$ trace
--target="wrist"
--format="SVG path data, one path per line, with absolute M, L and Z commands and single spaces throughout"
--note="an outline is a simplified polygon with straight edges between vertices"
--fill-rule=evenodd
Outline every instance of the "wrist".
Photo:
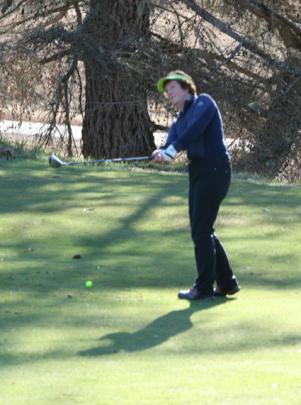
M 164 151 L 165 154 L 172 159 L 176 159 L 175 158 L 177 154 L 177 151 L 175 147 L 172 144 L 168 146 Z

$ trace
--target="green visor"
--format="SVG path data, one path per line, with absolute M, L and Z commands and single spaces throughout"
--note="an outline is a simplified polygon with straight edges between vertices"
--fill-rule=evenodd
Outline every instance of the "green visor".
M 157 83 L 157 88 L 160 93 L 163 93 L 165 90 L 165 84 L 167 81 L 178 80 L 183 81 L 188 83 L 191 82 L 191 79 L 187 76 L 180 74 L 169 74 L 166 76 L 161 78 Z

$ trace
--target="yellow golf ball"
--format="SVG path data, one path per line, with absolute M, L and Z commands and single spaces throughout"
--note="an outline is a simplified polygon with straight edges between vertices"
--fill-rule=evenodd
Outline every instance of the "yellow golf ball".
M 91 280 L 87 280 L 89 281 L 86 281 L 85 286 L 87 288 L 92 288 L 93 286 L 93 282 Z

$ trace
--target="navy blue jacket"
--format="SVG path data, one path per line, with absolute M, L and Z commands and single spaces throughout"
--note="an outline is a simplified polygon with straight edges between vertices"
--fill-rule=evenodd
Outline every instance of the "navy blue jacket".
M 202 94 L 198 96 L 192 96 L 190 100 L 186 101 L 184 106 L 184 110 L 178 114 L 169 131 L 166 143 L 164 147 L 165 148 L 172 144 L 177 151 L 186 150 L 189 160 L 200 159 L 207 161 L 213 160 L 222 156 L 228 156 L 227 148 L 224 139 L 223 124 L 221 114 L 217 105 L 213 98 L 207 94 Z

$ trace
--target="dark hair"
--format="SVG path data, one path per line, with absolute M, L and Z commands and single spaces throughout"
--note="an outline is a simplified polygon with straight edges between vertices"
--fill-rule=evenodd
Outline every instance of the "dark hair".
M 166 76 L 171 75 L 180 75 L 184 77 L 185 79 L 182 80 L 178 79 L 172 79 L 164 81 L 164 88 L 168 82 L 173 81 L 177 81 L 181 87 L 183 89 L 188 90 L 189 94 L 194 95 L 197 93 L 196 86 L 192 78 L 182 70 L 176 70 L 171 72 Z
M 187 89 L 191 95 L 195 95 L 196 91 L 195 87 L 192 86 L 191 83 L 189 83 L 182 81 L 178 80 L 178 82 L 182 89 L 186 90 Z

